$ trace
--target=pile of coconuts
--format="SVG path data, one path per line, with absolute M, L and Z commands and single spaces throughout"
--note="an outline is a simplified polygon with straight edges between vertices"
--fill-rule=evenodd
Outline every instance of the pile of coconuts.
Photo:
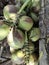
M 35 51 L 37 51 L 35 50 L 39 51 L 36 47 L 37 44 L 37 48 L 39 43 L 38 42 L 40 38 L 40 33 L 41 33 L 38 25 L 39 21 L 39 17 L 40 5 L 40 0 L 16 0 L 16 4 L 15 5 L 13 4 L 8 4 L 4 7 L 3 12 L 4 19 L 2 20 L 0 20 L 0 41 L 2 41 L 6 38 L 7 38 L 7 42 L 10 47 L 11 57 L 12 62 L 19 65 L 21 64 L 30 65 L 38 65 L 38 60 L 39 60 L 37 56 L 39 54 L 36 55 Z

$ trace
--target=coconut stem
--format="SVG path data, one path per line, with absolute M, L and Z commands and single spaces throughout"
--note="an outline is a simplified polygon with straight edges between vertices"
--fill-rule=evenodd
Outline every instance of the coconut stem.
M 28 43 L 27 32 L 25 30 L 25 42 Z
M 22 6 L 18 12 L 19 15 L 28 4 L 30 0 L 26 0 L 26 1 Z

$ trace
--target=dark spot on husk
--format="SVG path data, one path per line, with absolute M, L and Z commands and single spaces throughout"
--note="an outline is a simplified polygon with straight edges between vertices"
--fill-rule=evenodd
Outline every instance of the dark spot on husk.
M 8 5 L 9 9 L 9 12 L 12 13 L 17 13 L 17 11 L 18 11 L 14 5 Z
M 14 30 L 13 32 L 13 36 L 20 40 L 23 39 L 22 35 L 19 34 L 22 33 L 17 31 L 19 30 Z
M 4 23 L 1 19 L 0 21 L 0 25 L 3 25 Z
M 29 17 L 27 17 L 24 21 L 31 23 L 32 23 L 32 19 Z

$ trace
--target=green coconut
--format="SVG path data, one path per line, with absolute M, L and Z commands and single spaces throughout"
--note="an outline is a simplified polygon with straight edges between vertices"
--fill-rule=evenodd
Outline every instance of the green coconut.
M 6 20 L 10 22 L 16 22 L 17 17 L 16 19 L 17 8 L 13 5 L 6 5 L 3 10 L 3 14 Z
M 40 1 L 41 0 L 32 0 L 32 5 L 33 7 L 38 5 Z
M 32 28 L 33 24 L 33 22 L 31 18 L 27 16 L 22 16 L 19 21 L 19 22 L 18 26 L 22 29 L 28 31 Z
M 8 25 L 4 24 L 3 21 L 0 20 L 0 41 L 6 38 L 9 33 L 10 29 Z
M 38 13 L 40 10 L 40 0 L 32 0 L 32 6 L 30 7 L 35 8 L 34 12 Z
M 18 51 L 12 54 L 11 58 L 12 62 L 16 64 L 20 64 L 24 63 L 24 58 L 25 54 L 20 50 L 21 51 Z
M 9 46 L 15 49 L 18 49 L 23 47 L 25 39 L 23 32 L 21 30 L 17 29 L 14 31 L 13 28 L 12 28 L 7 38 L 7 39 Z
M 30 33 L 29 39 L 33 41 L 33 42 L 37 42 L 35 41 L 39 40 L 40 36 L 40 29 L 38 28 L 33 28 Z
M 40 19 L 39 18 L 35 13 L 31 12 L 31 16 L 34 21 L 36 22 Z
M 37 57 L 34 55 L 30 55 L 29 60 L 29 62 L 25 65 L 38 65 Z

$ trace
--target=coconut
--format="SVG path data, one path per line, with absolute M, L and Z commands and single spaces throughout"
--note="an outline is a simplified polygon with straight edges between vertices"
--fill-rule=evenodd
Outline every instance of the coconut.
M 11 59 L 13 63 L 18 64 L 23 64 L 24 62 L 24 58 L 25 54 L 20 50 L 12 54 Z
M 6 38 L 10 31 L 10 27 L 3 22 L 4 21 L 0 20 L 0 41 Z
M 40 36 L 40 29 L 38 28 L 33 28 L 30 33 L 29 39 L 33 41 L 33 42 L 37 42 L 35 41 L 39 40 Z
M 18 26 L 22 29 L 28 31 L 32 28 L 33 24 L 33 22 L 31 18 L 27 16 L 22 16 L 19 21 L 19 22 Z
M 31 12 L 31 16 L 34 21 L 36 22 L 40 19 L 39 18 L 35 13 Z
M 18 49 L 23 47 L 25 39 L 23 38 L 25 38 L 23 32 L 21 30 L 17 29 L 14 31 L 13 27 L 8 35 L 7 40 L 7 41 L 10 47 L 15 48 L 13 49 Z
M 29 62 L 25 65 L 38 65 L 38 61 L 36 56 L 34 55 L 30 55 L 29 60 Z
M 10 22 L 16 22 L 16 18 L 17 20 L 16 16 L 17 12 L 17 8 L 13 5 L 6 5 L 3 10 L 3 14 L 6 20 Z

